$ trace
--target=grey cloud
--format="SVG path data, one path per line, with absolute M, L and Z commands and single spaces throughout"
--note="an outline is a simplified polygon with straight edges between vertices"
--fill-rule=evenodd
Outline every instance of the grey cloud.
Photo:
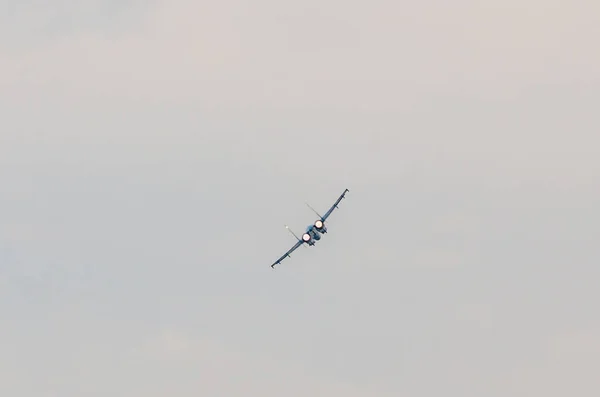
M 0 330 L 0 394 L 14 396 L 145 395 L 364 395 L 457 396 L 596 395 L 600 386 L 593 374 L 597 360 L 597 226 L 599 222 L 598 83 L 599 60 L 594 49 L 596 4 L 539 1 L 488 3 L 468 2 L 411 4 L 378 1 L 365 4 L 330 1 L 294 5 L 271 1 L 208 3 L 185 1 L 123 6 L 119 14 L 40 6 L 28 13 L 3 17 L 14 39 L 0 50 L 0 265 L 0 313 L 9 320 Z M 275 272 L 268 265 L 294 242 L 282 224 L 299 231 L 314 219 L 304 200 L 322 211 L 347 186 L 352 192 L 331 219 L 330 232 L 317 247 L 299 250 Z M 82 25 L 50 36 L 30 28 L 50 21 L 45 15 L 82 16 Z
M 319 104 L 331 105 L 341 102 L 354 108 L 370 105 L 363 96 L 368 95 L 378 108 L 393 106 L 391 101 L 403 100 L 402 91 L 422 97 L 442 92 L 462 95 L 514 95 L 525 89 L 552 82 L 587 84 L 598 79 L 596 64 L 600 61 L 592 49 L 595 29 L 593 5 L 577 2 L 566 5 L 536 1 L 500 3 L 484 8 L 476 2 L 464 1 L 447 4 L 443 2 L 412 5 L 379 1 L 367 4 L 307 3 L 293 7 L 274 2 L 228 3 L 209 7 L 204 3 L 180 1 L 162 4 L 146 14 L 142 22 L 134 19 L 137 29 L 116 37 L 89 32 L 52 43 L 9 62 L 5 67 L 9 74 L 21 74 L 20 82 L 52 81 L 64 91 L 86 96 L 145 98 L 193 96 L 203 98 L 205 103 L 237 103 L 241 100 L 269 104 L 295 104 L 308 95 Z

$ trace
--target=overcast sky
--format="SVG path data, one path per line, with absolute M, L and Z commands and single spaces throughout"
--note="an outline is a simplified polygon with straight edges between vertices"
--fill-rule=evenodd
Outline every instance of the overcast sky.
M 293 2 L 269 0 L 208 2 L 187 0 L 51 2 L 0 0 L 0 395 L 15 397 L 311 396 L 458 397 L 598 396 L 600 392 L 600 207 L 600 6 L 597 1 L 499 0 L 370 1 L 312 0 Z M 351 191 L 329 220 L 329 233 L 314 247 L 299 249 L 274 271 L 269 266 L 295 242 L 283 224 L 300 234 L 316 217 L 304 204 L 305 200 L 323 213 L 346 187 Z

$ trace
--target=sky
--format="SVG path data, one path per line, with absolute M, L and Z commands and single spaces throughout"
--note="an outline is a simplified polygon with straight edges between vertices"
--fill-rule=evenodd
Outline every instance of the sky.
M 209 2 L 185 0 L 52 2 L 0 0 L 0 394 L 16 397 L 250 396 L 445 397 L 597 396 L 600 391 L 599 241 L 600 207 L 600 54 L 598 50 L 600 4 L 594 1 L 468 0 L 419 2 L 312 0 L 294 3 L 270 0 Z M 299 233 L 316 219 L 304 202 L 323 213 L 347 187 L 351 192 L 328 220 L 329 233 L 314 247 L 300 248 L 273 271 L 269 266 L 295 242 L 283 225 Z

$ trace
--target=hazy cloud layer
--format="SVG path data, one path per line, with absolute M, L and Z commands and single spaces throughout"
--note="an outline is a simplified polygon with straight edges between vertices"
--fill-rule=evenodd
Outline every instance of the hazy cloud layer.
M 600 389 L 600 322 L 598 318 L 600 163 L 600 54 L 597 49 L 600 8 L 595 2 L 501 1 L 372 2 L 310 1 L 295 5 L 273 1 L 213 3 L 183 0 L 147 2 L 88 1 L 81 4 L 1 1 L 0 32 L 0 314 L 0 394 L 14 396 L 262 396 L 342 395 L 347 396 L 597 396 Z M 302 202 L 324 210 L 347 187 L 351 192 L 330 220 L 330 233 L 315 247 L 299 250 L 275 272 L 268 266 L 294 242 L 282 224 L 299 232 L 315 218 Z

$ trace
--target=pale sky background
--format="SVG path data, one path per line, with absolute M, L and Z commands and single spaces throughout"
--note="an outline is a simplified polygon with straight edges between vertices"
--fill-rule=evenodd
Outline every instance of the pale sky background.
M 189 0 L 33 1 L 0 0 L 0 395 L 14 397 L 305 396 L 384 397 L 583 397 L 600 395 L 600 5 L 599 1 L 497 0 L 412 1 L 271 0 L 206 2 Z M 299 232 L 316 219 L 304 201 L 323 212 L 346 187 L 351 191 L 329 221 L 330 233 L 312 249 L 300 249 L 273 272 L 269 265 L 295 242 L 282 225 Z

